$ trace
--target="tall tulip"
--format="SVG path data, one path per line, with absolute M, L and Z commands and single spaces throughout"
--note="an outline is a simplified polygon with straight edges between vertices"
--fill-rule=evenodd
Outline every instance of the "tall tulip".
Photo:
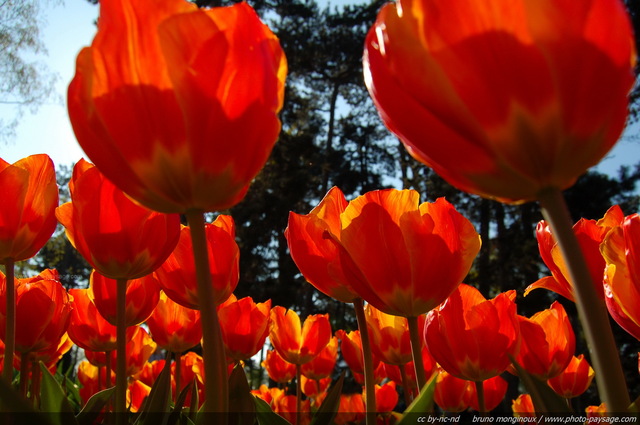
M 620 207 L 616 205 L 610 208 L 600 220 L 591 220 L 581 219 L 572 227 L 582 250 L 586 258 L 590 273 L 597 292 L 600 297 L 604 299 L 603 278 L 603 271 L 605 267 L 605 261 L 600 252 L 599 247 L 607 234 L 612 228 L 622 223 L 624 215 Z M 570 300 L 574 301 L 573 288 L 567 267 L 561 253 L 560 248 L 555 239 L 548 223 L 543 220 L 536 226 L 536 236 L 541 257 L 553 275 L 547 276 L 540 279 L 527 287 L 525 291 L 525 296 L 535 288 L 545 288 L 561 295 Z
M 283 103 L 286 60 L 277 38 L 245 2 L 224 8 L 198 9 L 194 4 L 180 0 L 165 1 L 160 5 L 144 2 L 131 3 L 126 0 L 101 1 L 98 32 L 91 45 L 80 52 L 76 65 L 76 74 L 68 89 L 69 116 L 78 141 L 89 157 L 121 188 L 140 203 L 159 211 L 185 213 L 194 235 L 200 297 L 206 306 L 203 312 L 203 345 L 210 402 L 205 405 L 205 411 L 226 411 L 228 407 L 228 389 L 226 381 L 214 378 L 225 374 L 224 353 L 219 326 L 215 313 L 203 233 L 204 212 L 228 209 L 242 200 L 251 182 L 263 166 L 277 138 L 281 126 L 278 115 Z
M 261 303 L 255 303 L 251 297 L 246 297 L 230 303 L 220 308 L 218 311 L 223 337 L 228 356 L 237 362 L 251 358 L 254 355 L 263 347 L 265 340 L 269 332 L 269 324 L 271 305 L 271 300 Z
M 65 228 L 68 239 L 80 253 L 101 275 L 116 280 L 116 322 L 118 345 L 118 351 L 116 392 L 114 405 L 117 413 L 124 412 L 126 400 L 125 364 L 126 302 L 127 281 L 149 275 L 164 262 L 178 242 L 180 231 L 180 219 L 178 214 L 164 214 L 147 209 L 129 198 L 100 172 L 99 168 L 81 159 L 75 166 L 69 186 L 72 201 L 62 205 L 56 209 L 56 215 Z M 116 415 L 121 419 L 123 415 Z
M 4 333 L 7 352 L 13 353 L 15 348 L 15 305 L 16 299 L 14 269 L 15 262 L 25 260 L 34 256 L 44 245 L 52 234 L 56 227 L 55 210 L 58 204 L 58 190 L 53 162 L 46 154 L 28 156 L 11 165 L 0 158 L 0 184 L 2 199 L 2 207 L 0 207 L 0 262 L 5 266 L 6 278 L 6 292 L 4 309 L 6 318 Z M 3 378 L 7 381 L 12 380 L 13 366 L 13 355 L 4 357 L 3 366 Z
M 200 312 L 183 306 L 168 298 L 164 292 L 161 292 L 159 301 L 155 309 L 147 320 L 146 323 L 155 342 L 162 348 L 174 353 L 180 354 L 195 346 L 200 342 L 202 335 Z
M 113 279 L 135 279 L 149 274 L 161 265 L 171 253 L 179 240 L 180 224 L 179 214 L 166 215 L 152 211 L 134 202 L 104 176 L 99 169 L 82 159 L 75 165 L 69 185 L 72 201 L 64 204 L 56 209 L 56 215 L 65 228 L 67 237 L 73 245 L 94 269 L 104 276 Z
M 526 371 L 542 380 L 546 380 L 557 376 L 567 367 L 575 352 L 575 336 L 572 326 L 564 308 L 557 301 L 552 304 L 550 308 L 534 314 L 531 318 L 518 316 L 521 336 L 521 344 L 520 349 L 515 359 Z
M 571 398 L 579 396 L 585 392 L 589 387 L 595 375 L 594 371 L 582 354 L 578 356 L 573 356 L 567 367 L 558 375 L 552 378 L 547 381 L 550 387 L 559 395 L 566 398 Z
M 478 382 L 491 378 L 505 371 L 511 362 L 510 357 L 517 355 L 520 344 L 519 324 L 516 316 L 515 291 L 505 292 L 490 300 L 486 300 L 477 289 L 462 283 L 447 300 L 437 309 L 430 312 L 427 316 L 424 334 L 428 348 L 433 357 L 445 371 L 458 378 Z
M 365 42 L 364 62 L 365 82 L 385 124 L 398 136 L 413 156 L 430 167 L 455 186 L 468 192 L 510 203 L 516 203 L 537 200 L 558 241 L 573 283 L 579 314 L 599 377 L 598 386 L 608 407 L 623 412 L 630 403 L 618 354 L 603 302 L 599 299 L 578 242 L 571 230 L 571 222 L 562 192 L 590 167 L 602 159 L 620 136 L 627 118 L 628 94 L 634 83 L 635 45 L 629 17 L 622 0 L 551 1 L 517 0 L 508 4 L 493 2 L 399 0 L 383 7 Z
M 239 276 L 239 248 L 235 240 L 235 224 L 232 217 L 227 215 L 219 215 L 213 222 L 206 224 L 205 231 L 212 287 L 215 294 L 214 303 L 218 305 L 225 301 L 232 293 L 238 284 Z M 197 273 L 194 262 L 193 242 L 189 227 L 182 226 L 180 234 L 179 242 L 169 257 L 155 272 L 160 285 L 169 298 L 186 307 L 194 309 L 202 309 L 203 301 L 199 296 L 196 277 Z
M 149 274 L 140 278 L 134 279 L 127 281 L 126 295 L 125 300 L 125 322 L 126 326 L 135 326 L 140 324 L 146 320 L 154 310 L 159 300 L 160 294 L 159 284 L 152 274 Z M 116 326 L 117 312 L 117 296 L 116 292 L 117 282 L 102 275 L 94 270 L 90 276 L 89 296 L 91 297 L 98 310 L 103 317 L 112 324 Z
M 468 192 L 512 202 L 535 200 L 541 191 L 549 187 L 567 188 L 590 167 L 599 162 L 618 139 L 626 123 L 628 94 L 634 83 L 635 50 L 630 22 L 622 2 L 618 0 L 546 2 L 519 0 L 508 5 L 436 1 L 402 0 L 383 7 L 366 40 L 364 59 L 365 82 L 385 124 L 398 136 L 414 157 L 431 167 L 452 184 Z
M 633 214 L 624 218 L 620 226 L 614 227 L 605 238 L 601 246 L 601 250 L 606 262 L 605 278 L 604 282 L 605 288 L 605 301 L 610 314 L 621 327 L 640 341 L 640 215 Z

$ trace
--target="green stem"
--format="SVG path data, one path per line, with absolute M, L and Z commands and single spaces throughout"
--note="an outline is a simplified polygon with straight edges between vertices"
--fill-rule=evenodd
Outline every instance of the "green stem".
M 205 373 L 204 386 L 205 399 L 201 412 L 217 412 L 224 413 L 228 412 L 229 398 L 227 363 L 219 320 L 217 313 L 208 256 L 208 246 L 206 238 L 204 215 L 202 211 L 190 210 L 185 213 L 190 228 L 197 280 L 197 291 L 199 300 L 203 335 L 203 357 Z M 226 421 L 226 415 L 220 415 L 220 419 Z
M 630 400 L 618 352 L 611 328 L 608 314 L 604 301 L 597 295 L 594 284 L 578 241 L 573 230 L 573 222 L 568 211 L 564 198 L 560 190 L 555 188 L 541 191 L 538 197 L 543 215 L 551 227 L 554 236 L 558 244 L 570 274 L 570 280 L 573 285 L 573 292 L 579 316 L 591 354 L 592 364 L 596 374 L 597 385 L 602 401 L 606 403 L 607 410 L 611 412 L 627 412 L 630 404 Z
M 413 397 L 412 391 L 407 373 L 404 365 L 400 365 L 399 368 L 401 376 L 403 388 L 404 400 L 407 407 L 411 404 Z
M 363 358 L 364 372 L 366 407 L 366 425 L 376 425 L 376 420 L 377 412 L 375 394 L 375 380 L 372 354 L 370 341 L 364 308 L 364 303 L 361 298 L 357 298 L 353 302 L 354 307 L 361 339 Z
M 27 398 L 29 377 L 30 367 L 29 353 L 21 353 L 20 369 L 19 390 L 20 394 L 26 399 Z
M 418 317 L 408 317 L 407 319 L 410 336 L 412 355 L 416 375 L 418 390 L 420 392 L 427 382 L 425 369 L 422 357 L 422 340 L 418 324 Z
M 296 363 L 296 408 L 295 421 L 294 425 L 301 425 L 302 397 L 302 388 L 301 377 L 302 375 L 301 370 L 301 365 Z
M 5 352 L 3 364 L 3 378 L 10 386 L 13 378 L 13 356 L 15 349 L 15 334 L 16 326 L 15 322 L 16 310 L 16 292 L 14 274 L 14 261 L 11 259 L 6 259 L 4 264 L 6 277 L 6 313 L 5 348 Z
M 484 415 L 486 415 L 486 410 L 485 395 L 483 381 L 476 381 L 475 383 L 479 412 L 483 414 Z
M 127 381 L 126 370 L 126 325 L 125 321 L 126 309 L 126 299 L 127 279 L 116 279 L 117 296 L 116 301 L 116 337 L 117 341 L 116 364 L 116 382 L 114 410 L 116 414 L 116 423 L 120 425 L 125 423 Z
M 175 369 L 174 376 L 176 387 L 174 402 L 177 402 L 178 397 L 182 390 L 181 385 L 181 353 L 174 353 L 175 359 Z M 168 357 L 167 361 L 170 362 L 170 357 Z M 180 409 L 183 406 L 179 406 Z

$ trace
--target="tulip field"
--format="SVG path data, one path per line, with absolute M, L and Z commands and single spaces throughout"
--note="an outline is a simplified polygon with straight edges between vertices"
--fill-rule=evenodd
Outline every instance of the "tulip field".
M 70 202 L 60 203 L 54 163 L 45 152 L 10 164 L 0 159 L 0 258 L 5 270 L 0 279 L 0 419 L 12 423 L 75 424 L 208 424 L 313 425 L 505 422 L 510 423 L 636 423 L 640 409 L 640 393 L 627 385 L 609 320 L 640 341 L 640 217 L 612 204 L 602 219 L 571 221 L 562 191 L 609 152 L 625 126 L 636 58 L 630 18 L 621 0 L 505 0 L 485 1 L 399 0 L 383 5 L 363 47 L 363 80 L 384 124 L 414 158 L 463 191 L 508 204 L 538 202 L 543 216 L 535 231 L 540 257 L 551 272 L 520 292 L 510 287 L 490 295 L 465 282 L 484 242 L 470 220 L 445 198 L 426 201 L 413 189 L 378 189 L 348 200 L 340 187 L 332 187 L 310 211 L 291 211 L 283 232 L 290 256 L 308 285 L 356 312 L 357 329 L 334 329 L 329 314 L 302 315 L 273 302 L 234 295 L 240 277 L 236 222 L 226 211 L 242 201 L 279 138 L 287 74 L 287 59 L 278 39 L 247 3 L 201 9 L 186 0 L 101 0 L 97 32 L 91 45 L 80 50 L 67 95 L 69 117 L 78 142 L 88 158 L 76 162 L 68 187 Z M 87 288 L 65 289 L 55 264 L 30 277 L 16 276 L 16 264 L 34 258 L 60 224 L 69 242 L 93 269 Z M 532 315 L 523 315 L 517 301 L 533 291 L 550 291 L 575 305 L 581 331 L 574 329 L 572 313 L 558 300 Z M 62 357 L 75 345 L 83 353 L 70 378 L 59 369 Z M 574 400 L 591 390 L 600 403 L 577 411 Z M 266 377 L 259 383 L 252 375 L 256 358 Z

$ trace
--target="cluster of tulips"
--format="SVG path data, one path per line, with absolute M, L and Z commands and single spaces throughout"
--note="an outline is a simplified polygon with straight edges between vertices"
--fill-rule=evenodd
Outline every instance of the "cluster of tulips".
M 291 255 L 305 279 L 323 293 L 354 307 L 359 329 L 332 330 L 327 314 L 301 319 L 293 310 L 232 296 L 238 281 L 239 254 L 232 217 L 222 214 L 208 224 L 205 213 L 222 211 L 240 202 L 278 139 L 287 65 L 279 41 L 246 3 L 203 10 L 184 0 L 150 1 L 101 0 L 97 37 L 78 56 L 75 76 L 68 89 L 69 115 L 78 141 L 92 162 L 79 160 L 68 185 L 72 201 L 59 206 L 53 164 L 46 155 L 35 155 L 12 164 L 1 161 L 0 260 L 5 264 L 0 312 L 4 356 L 1 389 L 6 396 L 18 369 L 17 400 L 32 399 L 35 406 L 48 405 L 39 389 L 43 376 L 74 343 L 83 349 L 87 360 L 77 367 L 83 399 L 98 396 L 122 424 L 130 411 L 156 409 L 161 380 L 174 396 L 159 408 L 226 414 L 238 408 L 238 399 L 251 400 L 249 410 L 277 412 L 298 424 L 308 423 L 312 412 L 331 413 L 336 422 L 399 420 L 398 406 L 409 406 L 405 412 L 432 412 L 431 400 L 443 411 L 492 411 L 506 396 L 505 372 L 519 375 L 529 392 L 512 402 L 518 416 L 557 409 L 549 389 L 567 399 L 582 394 L 595 377 L 603 404 L 592 408 L 598 415 L 633 411 L 609 324 L 609 314 L 628 332 L 640 339 L 640 217 L 613 206 L 601 220 L 569 221 L 561 191 L 610 150 L 624 127 L 635 56 L 629 19 L 620 0 L 475 2 L 400 0 L 383 7 L 364 45 L 364 80 L 384 122 L 417 158 L 462 190 L 508 203 L 539 201 L 545 218 L 536 231 L 541 256 L 552 272 L 526 289 L 547 288 L 575 302 L 590 350 L 591 367 L 582 353 L 575 357 L 575 336 L 565 310 L 558 302 L 528 318 L 517 314 L 516 291 L 507 290 L 490 299 L 464 282 L 482 243 L 472 224 L 445 199 L 421 203 L 415 190 L 374 190 L 349 201 L 334 187 L 308 215 L 291 213 L 285 233 Z M 94 269 L 88 289 L 64 290 L 54 269 L 16 280 L 14 264 L 35 256 L 60 222 L 70 242 Z M 250 392 L 241 365 L 262 349 L 268 336 L 271 347 L 263 364 L 272 380 L 280 384 L 295 380 L 296 391 L 262 386 Z M 365 392 L 335 395 L 333 381 L 338 351 Z M 153 352 L 162 349 L 166 358 L 149 362 Z M 202 357 L 189 350 L 200 344 Z

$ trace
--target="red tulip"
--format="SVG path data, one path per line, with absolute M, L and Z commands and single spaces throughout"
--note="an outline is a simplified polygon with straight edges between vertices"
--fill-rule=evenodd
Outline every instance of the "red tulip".
M 439 307 L 427 315 L 424 335 L 429 350 L 435 360 L 449 373 L 459 378 L 479 382 L 500 374 L 511 364 L 510 357 L 517 355 L 520 344 L 519 324 L 516 316 L 515 294 L 513 290 L 500 294 L 494 299 L 486 300 L 476 288 L 463 284 Z
M 189 209 L 208 211 L 228 209 L 242 199 L 250 183 L 264 164 L 278 136 L 281 125 L 277 115 L 282 106 L 287 62 L 277 39 L 245 2 L 226 8 L 198 9 L 194 4 L 180 0 L 165 1 L 160 5 L 147 2 L 131 3 L 127 0 L 101 1 L 98 31 L 91 45 L 80 52 L 76 65 L 76 74 L 68 89 L 69 116 L 76 136 L 83 149 L 110 180 L 136 200 L 154 210 L 166 212 L 184 212 Z
M 288 225 L 284 232 L 291 256 L 305 278 L 317 289 L 327 295 L 341 302 L 350 303 L 359 297 L 349 283 L 348 271 L 344 271 L 340 255 L 340 251 L 330 238 L 325 237 L 326 231 L 339 237 L 341 230 L 341 216 L 348 204 L 340 188 L 333 187 L 315 208 L 308 215 L 300 215 L 293 212 L 289 214 Z
M 33 257 L 44 245 L 48 241 L 55 229 L 57 222 L 55 218 L 55 209 L 58 205 L 58 190 L 53 162 L 46 154 L 28 156 L 11 165 L 0 158 L 0 186 L 2 190 L 2 208 L 0 208 L 0 260 L 10 259 L 14 261 L 20 261 Z
M 246 297 L 226 305 L 218 310 L 218 316 L 220 321 L 223 339 L 227 350 L 227 355 L 236 361 L 246 360 L 250 358 L 263 348 L 266 337 L 269 332 L 269 321 L 271 306 L 271 300 L 268 300 L 264 303 L 255 303 L 250 297 Z
M 162 348 L 175 353 L 180 353 L 184 352 L 200 343 L 202 336 L 201 320 L 199 311 L 188 308 L 176 303 L 161 292 L 159 301 L 155 309 L 146 322 L 154 341 Z
M 482 382 L 484 394 L 484 411 L 487 412 L 494 410 L 504 399 L 508 386 L 508 382 L 498 375 Z M 476 384 L 473 383 L 470 385 L 472 394 L 470 398 L 470 407 L 478 412 L 482 411 L 479 405 Z
M 548 384 L 556 393 L 565 398 L 571 398 L 579 396 L 585 392 L 589 387 L 595 375 L 594 371 L 582 354 L 577 357 L 573 356 L 568 366 L 558 375 L 548 380 Z
M 509 202 L 534 201 L 545 188 L 566 189 L 589 168 L 599 162 L 617 141 L 626 123 L 628 101 L 627 96 L 634 83 L 635 45 L 630 21 L 623 2 L 618 0 L 552 1 L 515 1 L 508 4 L 479 2 L 398 0 L 382 8 L 366 39 L 364 57 L 365 82 L 386 126 L 399 137 L 413 157 L 432 168 L 453 185 L 468 192 Z
M 135 326 L 140 324 L 146 320 L 154 310 L 158 302 L 160 295 L 160 291 L 158 283 L 152 274 L 149 274 L 140 278 L 127 281 L 125 301 L 126 305 L 125 310 L 125 326 Z M 94 270 L 90 276 L 90 282 L 89 295 L 100 313 L 111 324 L 116 325 L 117 297 L 117 281 L 107 278 Z
M 624 218 L 622 210 L 617 205 L 609 208 L 603 218 L 597 221 L 581 219 L 572 227 L 579 242 L 584 255 L 597 292 L 604 299 L 603 280 L 603 271 L 605 267 L 605 261 L 600 252 L 599 247 L 606 235 L 612 228 L 621 224 Z M 537 224 L 536 233 L 540 255 L 551 272 L 552 276 L 543 277 L 526 288 L 525 296 L 532 290 L 538 288 L 545 288 L 561 295 L 570 300 L 574 301 L 573 288 L 567 268 L 562 255 L 549 226 L 544 220 Z
M 383 385 L 375 385 L 376 405 L 377 411 L 380 413 L 388 413 L 392 411 L 396 406 L 398 402 L 399 398 L 396 388 L 396 383 L 391 381 L 386 383 Z
M 355 376 L 364 375 L 363 351 L 360 331 L 358 330 L 347 332 L 343 330 L 339 330 L 335 333 L 340 341 L 340 348 L 342 356 L 345 361 Z M 381 363 L 379 358 L 374 354 L 372 360 L 374 370 L 377 370 Z
M 377 309 L 370 304 L 365 307 L 365 312 L 367 319 L 367 326 L 370 334 L 372 350 L 377 358 L 386 363 L 397 365 L 404 365 L 412 361 L 412 357 L 411 344 L 407 320 L 403 317 L 386 314 Z
M 108 322 L 99 313 L 95 305 L 88 295 L 88 289 L 70 289 L 69 292 L 72 298 L 72 308 L 71 317 L 68 329 L 68 333 L 73 342 L 85 350 L 101 352 L 116 350 L 116 327 Z M 135 328 L 130 326 L 127 330 L 127 339 L 132 338 Z
M 335 224 L 326 224 L 323 233 L 315 233 L 333 241 L 339 253 L 340 266 L 333 267 L 333 261 L 328 270 L 335 273 L 339 280 L 343 274 L 353 290 L 363 299 L 387 314 L 409 317 L 416 317 L 427 312 L 442 302 L 466 276 L 480 248 L 480 239 L 472 224 L 442 198 L 433 203 L 419 204 L 419 194 L 412 190 L 383 190 L 369 192 L 353 200 L 340 213 L 341 207 L 332 207 L 341 204 L 343 196 L 338 189 L 333 189 L 326 196 L 319 211 L 332 211 L 333 217 L 325 217 L 323 221 L 332 223 L 338 219 L 335 215 L 339 212 L 340 228 Z
M 624 219 L 620 226 L 614 227 L 605 238 L 601 246 L 601 250 L 606 262 L 606 267 L 604 280 L 605 290 L 605 301 L 610 314 L 619 325 L 640 341 L 640 215 L 632 214 Z
M 208 245 L 208 253 L 216 304 L 222 303 L 229 297 L 236 287 L 239 279 L 239 248 L 235 240 L 235 225 L 231 216 L 219 215 L 212 224 L 207 224 L 205 229 Z M 190 231 L 189 227 L 183 226 L 180 235 L 179 241 L 173 252 L 155 273 L 160 285 L 169 298 L 186 307 L 199 310 L 199 299 L 197 291 L 196 274 Z
M 458 378 L 444 371 L 440 371 L 436 379 L 436 385 L 434 395 L 434 402 L 443 410 L 451 412 L 461 412 L 467 410 L 471 403 L 471 398 L 475 395 L 472 382 Z
M 334 336 L 330 340 L 328 344 L 321 350 L 319 354 L 310 361 L 301 365 L 301 372 L 304 377 L 314 380 L 319 380 L 332 376 L 338 356 L 338 338 Z
M 79 393 L 84 403 L 86 403 L 91 396 L 101 390 L 106 389 L 105 383 L 107 382 L 107 370 L 103 367 L 96 367 L 87 361 L 83 361 L 79 363 L 77 372 L 78 380 L 81 386 Z M 112 383 L 115 379 L 115 372 L 111 371 L 111 375 L 110 379 Z
M 324 397 L 329 387 L 332 382 L 332 378 L 330 376 L 318 379 L 314 378 L 309 378 L 303 374 L 301 377 L 301 386 L 303 394 L 308 397 L 314 399 L 314 405 L 320 406 L 322 404 L 317 402 Z
M 66 290 L 59 281 L 59 276 L 56 270 L 47 269 L 35 277 L 16 280 L 16 325 L 15 352 L 20 353 L 36 352 L 57 345 L 61 338 L 65 333 L 69 325 L 72 308 L 70 300 Z M 6 295 L 5 276 L 0 272 L 0 338 L 5 339 L 6 303 Z
M 297 365 L 301 365 L 310 361 L 319 354 L 330 341 L 332 333 L 331 328 L 327 314 L 321 314 L 311 315 L 306 318 L 303 325 L 301 327 L 300 318 L 296 312 L 292 310 L 288 310 L 281 306 L 275 306 L 271 311 L 271 318 L 269 334 L 269 339 L 278 353 L 287 361 Z
M 512 410 L 515 417 L 523 418 L 525 419 L 532 418 L 536 418 L 534 422 L 537 422 L 537 418 L 535 408 L 534 408 L 531 396 L 528 394 L 520 394 L 512 403 Z M 524 424 L 532 422 L 531 420 L 524 420 L 519 422 Z
M 66 203 L 57 208 L 56 215 L 65 228 L 68 239 L 93 268 L 106 277 L 113 279 L 135 279 L 151 273 L 163 263 L 178 242 L 179 234 L 179 216 L 156 213 L 141 206 L 130 199 L 103 176 L 99 169 L 81 159 L 75 166 L 69 186 L 72 202 Z
M 292 380 L 296 375 L 296 366 L 282 358 L 282 357 L 276 350 L 268 350 L 266 356 L 266 358 L 261 365 L 266 369 L 270 379 L 278 383 L 286 383 Z
M 358 423 L 364 420 L 365 416 L 365 407 L 363 398 L 361 394 L 356 393 L 354 394 L 341 394 L 338 410 L 334 418 L 335 425 L 345 425 L 349 423 Z
M 132 376 L 141 371 L 145 364 L 149 359 L 151 355 L 155 352 L 157 345 L 152 339 L 145 329 L 141 327 L 133 327 L 135 332 L 126 345 L 126 376 Z
M 542 380 L 546 380 L 560 374 L 567 366 L 571 360 L 575 351 L 575 335 L 568 316 L 562 305 L 555 301 L 550 308 L 534 314 L 530 319 L 518 315 L 521 337 L 521 343 L 520 350 L 515 359 L 528 373 Z

